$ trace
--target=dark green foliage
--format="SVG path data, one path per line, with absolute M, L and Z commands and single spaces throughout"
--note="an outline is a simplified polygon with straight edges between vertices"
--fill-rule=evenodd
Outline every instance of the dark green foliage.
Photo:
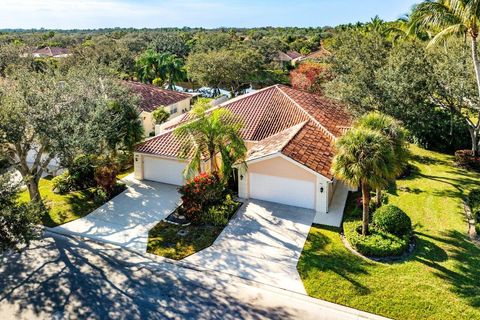
M 232 200 L 231 196 L 227 195 L 225 200 L 219 204 L 213 205 L 206 210 L 202 215 L 201 219 L 202 223 L 206 225 L 223 226 L 227 225 L 229 220 L 238 207 L 239 203 Z
M 195 224 L 202 222 L 202 215 L 209 210 L 210 207 L 220 204 L 224 198 L 225 191 L 225 187 L 216 174 L 210 174 L 204 173 L 197 176 L 179 188 L 179 192 L 181 195 L 182 201 L 181 212 L 186 216 L 187 220 Z
M 409 237 L 408 235 L 400 237 L 397 236 L 373 227 L 371 227 L 369 235 L 365 236 L 361 236 L 361 221 L 352 221 L 350 222 L 345 222 L 343 225 L 345 237 L 353 248 L 362 254 L 369 257 L 392 257 L 401 255 L 408 249 L 409 243 Z
M 376 210 L 373 216 L 373 225 L 378 229 L 388 233 L 391 233 L 398 236 L 409 236 L 412 231 L 412 223 L 410 217 L 403 211 L 399 208 L 393 205 L 386 205 L 381 207 Z
M 9 174 L 0 175 L 0 252 L 10 249 L 17 249 L 40 236 L 41 230 L 38 226 L 40 222 L 40 218 L 44 211 L 44 207 L 41 203 L 17 204 L 18 185 L 13 183 Z
M 157 125 L 161 124 L 165 122 L 169 119 L 170 115 L 162 106 L 152 112 L 152 115 Z

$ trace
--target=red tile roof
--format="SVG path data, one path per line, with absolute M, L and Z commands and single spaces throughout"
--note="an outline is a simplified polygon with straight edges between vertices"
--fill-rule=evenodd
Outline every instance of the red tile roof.
M 155 110 L 161 106 L 168 106 L 176 103 L 186 99 L 190 99 L 193 97 L 188 94 L 176 91 L 163 89 L 155 86 L 138 82 L 125 82 L 126 85 L 135 93 L 139 95 L 141 99 L 140 103 L 140 107 L 143 111 L 147 112 L 151 112 Z
M 241 131 L 243 139 L 256 143 L 249 151 L 248 159 L 251 160 L 279 152 L 328 178 L 332 178 L 330 171 L 331 162 L 333 158 L 333 143 L 337 137 L 341 136 L 351 124 L 351 117 L 340 103 L 326 97 L 297 90 L 281 85 L 276 85 L 231 100 L 219 106 L 229 110 L 243 119 L 245 128 Z M 136 152 L 172 157 L 178 157 L 183 141 L 179 138 L 174 136 L 173 131 L 176 127 L 189 120 L 187 115 L 182 120 L 173 122 L 166 132 L 137 146 Z

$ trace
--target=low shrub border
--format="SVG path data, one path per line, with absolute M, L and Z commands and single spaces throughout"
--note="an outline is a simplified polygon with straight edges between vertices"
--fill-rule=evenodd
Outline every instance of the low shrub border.
M 373 226 L 370 227 L 370 235 L 363 237 L 359 231 L 361 230 L 362 222 L 360 221 L 350 221 L 343 224 L 344 237 L 352 249 L 361 255 L 367 258 L 379 261 L 398 260 L 399 258 L 403 258 L 413 250 L 414 244 L 414 239 L 409 235 L 405 235 L 400 237 L 383 231 Z

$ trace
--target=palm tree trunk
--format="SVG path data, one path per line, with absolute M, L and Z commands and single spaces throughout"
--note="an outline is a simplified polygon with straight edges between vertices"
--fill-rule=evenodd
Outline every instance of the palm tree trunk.
M 473 34 L 471 38 L 472 38 L 471 42 L 472 52 L 472 58 L 477 82 L 477 86 L 479 97 L 480 95 L 480 64 L 478 56 L 478 50 L 477 35 Z M 475 133 L 472 137 L 472 151 L 474 156 L 478 156 L 478 151 L 477 147 L 478 135 L 476 131 Z
M 362 192 L 363 213 L 362 234 L 364 236 L 368 235 L 369 212 L 370 195 L 368 186 L 363 181 L 361 186 Z
M 382 202 L 382 190 L 381 188 L 377 188 L 376 191 L 376 204 L 377 208 L 381 206 Z

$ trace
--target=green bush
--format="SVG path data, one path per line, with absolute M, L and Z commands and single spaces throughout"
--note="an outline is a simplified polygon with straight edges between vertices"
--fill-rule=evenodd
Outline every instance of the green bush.
M 81 190 L 89 188 L 95 186 L 95 181 L 94 177 L 95 173 L 95 166 L 96 160 L 94 156 L 88 155 L 80 155 L 74 159 L 72 164 L 68 168 L 68 170 L 73 189 L 76 190 Z
M 352 221 L 350 222 L 345 222 L 343 226 L 344 230 L 344 235 L 352 247 L 360 253 L 366 256 L 373 257 L 392 257 L 401 255 L 408 249 L 409 241 L 409 236 L 405 235 L 401 237 L 383 231 L 378 229 L 373 226 L 370 229 L 370 234 L 367 236 L 362 236 L 360 232 L 361 231 L 362 221 Z
M 231 196 L 227 195 L 225 201 L 221 204 L 217 205 L 213 205 L 210 207 L 202 214 L 201 219 L 202 223 L 207 225 L 222 226 L 227 225 L 230 218 L 234 213 L 238 207 L 239 203 L 232 200 Z
M 61 194 L 65 194 L 73 190 L 74 187 L 69 174 L 68 171 L 66 171 L 60 175 L 57 176 L 52 179 L 53 191 L 56 193 Z
M 471 190 L 468 197 L 468 201 L 467 201 L 472 210 L 472 212 L 479 211 L 480 209 L 480 188 L 475 188 Z
M 410 235 L 412 230 L 412 225 L 411 220 L 407 214 L 399 208 L 393 205 L 386 205 L 379 208 L 374 212 L 373 217 L 373 224 L 376 228 L 385 232 L 393 234 L 399 236 Z

